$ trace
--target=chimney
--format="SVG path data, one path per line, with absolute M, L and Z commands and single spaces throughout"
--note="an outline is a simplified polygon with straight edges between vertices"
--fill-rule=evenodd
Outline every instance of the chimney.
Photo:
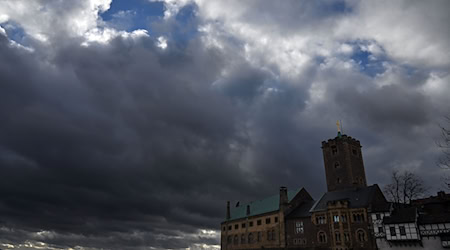
M 226 219 L 229 220 L 231 218 L 230 213 L 230 201 L 227 201 L 227 210 Z
M 247 205 L 247 209 L 246 214 L 248 217 L 250 214 L 250 205 Z
M 287 207 L 288 203 L 288 201 L 287 188 L 282 186 L 281 188 L 280 186 L 280 193 L 279 204 L 280 210 L 281 210 Z

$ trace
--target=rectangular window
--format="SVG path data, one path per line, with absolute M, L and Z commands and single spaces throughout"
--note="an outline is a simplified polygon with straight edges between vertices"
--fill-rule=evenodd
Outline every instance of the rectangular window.
M 332 154 L 332 155 L 336 155 L 337 153 L 337 147 L 335 146 L 331 146 Z
M 258 232 L 257 235 L 257 241 L 260 242 L 262 237 L 262 233 L 260 232 Z
M 266 224 L 270 224 L 271 223 L 271 219 L 270 218 L 266 218 Z
M 295 230 L 296 234 L 304 233 L 303 221 L 297 221 L 295 225 Z
M 257 224 L 258 226 L 261 225 L 261 220 L 257 220 Z
M 241 228 L 245 228 L 246 226 L 245 222 L 244 224 L 243 222 L 241 225 Z
M 232 226 L 230 224 L 228 227 L 228 230 L 232 230 Z
M 364 214 L 360 213 L 357 213 L 353 214 L 353 221 L 356 222 L 361 222 L 365 221 Z
M 390 232 L 391 236 L 396 236 L 396 234 L 395 227 L 390 227 Z
M 316 216 L 316 224 L 326 224 L 326 221 L 325 216 Z
M 278 217 L 275 217 L 274 220 L 275 223 L 279 222 L 278 221 Z
M 347 216 L 345 214 L 341 216 L 342 220 L 342 222 L 347 222 Z
M 381 219 L 381 215 L 380 214 L 376 214 L 376 219 L 379 220 Z
M 336 223 L 340 222 L 339 221 L 339 215 L 334 215 L 333 217 L 333 221 Z
M 238 229 L 239 225 L 238 227 L 238 224 L 235 224 L 235 229 Z
M 249 227 L 253 227 L 253 221 L 250 221 L 249 223 Z
M 379 234 L 380 233 L 384 233 L 384 228 L 382 227 L 378 227 Z
M 223 230 L 224 231 L 226 231 L 226 227 L 224 225 Z
M 400 226 L 399 228 L 400 232 L 400 235 L 405 236 L 406 235 L 406 231 L 404 226 Z

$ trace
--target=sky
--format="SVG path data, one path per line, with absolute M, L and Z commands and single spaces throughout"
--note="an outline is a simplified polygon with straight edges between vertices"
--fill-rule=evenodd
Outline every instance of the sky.
M 336 121 L 341 119 L 344 133 L 361 141 L 368 184 L 388 184 L 392 171 L 410 171 L 420 176 L 428 186 L 430 195 L 445 188 L 443 180 L 450 172 L 435 165 L 442 153 L 435 143 L 441 138 L 439 126 L 450 112 L 450 1 L 387 1 L 311 1 L 234 0 L 226 1 L 196 0 L 87 0 L 71 1 L 49 0 L 0 0 L 0 249 L 219 249 L 220 222 L 224 220 L 227 201 L 250 201 L 277 194 L 280 186 L 296 189 L 303 187 L 317 200 L 326 191 L 321 142 L 336 137 Z

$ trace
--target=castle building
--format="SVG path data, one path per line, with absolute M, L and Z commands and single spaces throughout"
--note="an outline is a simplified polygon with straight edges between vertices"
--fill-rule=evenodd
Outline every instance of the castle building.
M 371 230 L 372 224 L 370 215 L 376 212 L 389 210 L 389 204 L 386 200 L 378 185 L 367 186 L 360 142 L 353 138 L 338 132 L 337 137 L 322 143 L 327 186 L 328 191 L 312 204 L 303 204 L 286 214 L 287 247 L 293 249 L 330 249 L 337 250 L 360 249 L 377 249 L 376 242 Z M 303 226 L 303 230 L 297 230 L 298 225 Z
M 264 248 L 281 249 L 286 247 L 286 230 L 285 215 L 287 211 L 304 203 L 312 201 L 312 199 L 308 192 L 303 188 L 299 190 L 289 191 L 284 187 L 280 187 L 280 195 L 275 195 L 264 199 L 247 203 L 238 203 L 231 209 L 229 201 L 227 204 L 227 211 L 226 220 L 221 223 L 221 249 L 259 249 Z
M 265 199 L 231 207 L 228 202 L 226 220 L 221 223 L 221 249 L 329 249 L 338 250 L 361 249 L 377 249 L 375 237 L 373 236 L 371 214 L 389 210 L 389 204 L 386 200 L 378 185 L 367 186 L 360 141 L 339 132 L 335 138 L 322 142 L 322 146 L 327 187 L 328 192 L 322 195 L 319 200 L 314 200 L 304 188 L 297 191 L 289 191 L 284 187 L 280 188 L 280 194 Z

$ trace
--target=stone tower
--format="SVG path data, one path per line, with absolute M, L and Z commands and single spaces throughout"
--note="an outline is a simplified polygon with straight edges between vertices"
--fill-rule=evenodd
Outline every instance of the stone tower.
M 359 141 L 349 136 L 342 134 L 339 130 L 337 137 L 322 142 L 322 146 L 328 191 L 333 191 L 351 188 L 363 187 L 367 187 L 365 172 L 361 150 L 361 146 Z

